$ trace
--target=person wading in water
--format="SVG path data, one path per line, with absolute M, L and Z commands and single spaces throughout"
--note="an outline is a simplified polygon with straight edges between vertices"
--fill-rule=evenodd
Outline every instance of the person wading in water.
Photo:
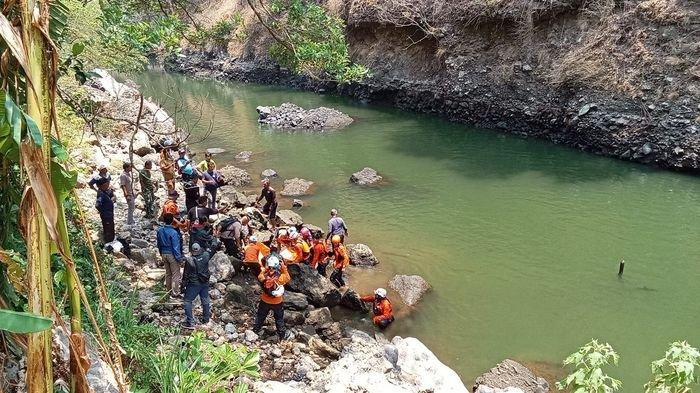
M 379 288 L 375 290 L 374 295 L 369 295 L 361 296 L 360 299 L 364 302 L 372 302 L 373 323 L 382 330 L 389 326 L 394 320 L 394 318 L 391 303 L 387 297 L 387 291 L 383 288 Z

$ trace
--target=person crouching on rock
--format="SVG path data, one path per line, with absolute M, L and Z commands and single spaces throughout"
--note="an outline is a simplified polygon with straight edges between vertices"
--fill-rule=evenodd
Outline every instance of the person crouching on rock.
M 204 325 L 208 324 L 211 316 L 209 289 L 209 277 L 210 279 L 209 266 L 210 254 L 202 249 L 198 243 L 194 243 L 190 248 L 191 256 L 186 258 L 182 284 L 182 289 L 184 293 L 184 308 L 186 319 L 183 325 L 185 329 L 195 329 L 193 314 L 193 302 L 199 295 L 203 310 L 203 315 L 201 321 Z
M 372 302 L 373 304 L 372 308 L 373 314 L 373 323 L 382 330 L 389 326 L 394 320 L 391 303 L 387 297 L 387 291 L 383 288 L 379 288 L 375 290 L 374 295 L 369 295 L 361 296 L 360 299 L 364 302 Z
M 332 244 L 333 248 L 334 264 L 334 268 L 335 270 L 331 273 L 330 280 L 333 284 L 340 288 L 346 285 L 343 276 L 343 272 L 344 268 L 348 266 L 350 261 L 347 250 L 341 242 L 341 237 L 338 235 L 334 235 L 331 239 Z
M 282 264 L 280 258 L 276 255 L 271 254 L 266 259 L 266 265 L 257 277 L 262 286 L 262 290 L 261 299 L 258 306 L 253 332 L 259 333 L 266 318 L 271 310 L 274 316 L 277 333 L 281 341 L 289 339 L 291 335 L 286 329 L 284 319 L 284 305 L 283 303 L 284 285 L 290 281 L 290 277 L 286 266 Z
M 249 244 L 245 248 L 243 262 L 243 267 L 251 271 L 257 277 L 261 273 L 262 267 L 261 260 L 265 257 L 270 254 L 270 249 L 266 245 L 261 242 L 260 243 L 255 235 L 251 235 L 249 238 Z

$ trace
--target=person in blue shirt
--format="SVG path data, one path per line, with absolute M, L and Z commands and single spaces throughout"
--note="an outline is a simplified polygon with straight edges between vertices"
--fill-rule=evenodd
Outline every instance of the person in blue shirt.
M 180 290 L 180 281 L 181 279 L 180 266 L 184 259 L 181 250 L 181 241 L 179 232 L 172 226 L 174 218 L 172 214 L 164 214 L 163 219 L 165 225 L 160 227 L 157 232 L 157 246 L 163 261 L 166 273 L 165 279 L 166 281 L 166 290 L 171 297 L 176 298 L 181 297 Z
M 95 206 L 100 215 L 103 229 L 103 240 L 105 244 L 113 241 L 115 238 L 114 209 L 114 203 L 116 199 L 113 191 L 110 187 L 110 179 L 102 177 L 96 182 L 97 188 L 97 194 Z

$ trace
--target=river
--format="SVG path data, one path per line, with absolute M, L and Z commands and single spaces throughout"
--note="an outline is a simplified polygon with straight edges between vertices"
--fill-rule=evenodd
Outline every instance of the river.
M 383 285 L 395 274 L 419 274 L 432 284 L 433 290 L 408 314 L 405 309 L 386 334 L 418 337 L 470 385 L 474 378 L 508 356 L 547 373 L 560 373 L 561 360 L 594 337 L 611 343 L 621 356 L 620 366 L 609 370 L 611 375 L 623 380 L 623 392 L 638 392 L 648 379 L 650 361 L 661 357 L 670 342 L 685 339 L 700 346 L 698 323 L 700 278 L 698 231 L 700 207 L 700 182 L 697 178 L 591 155 L 536 140 L 529 140 L 392 109 L 361 104 L 340 97 L 316 95 L 284 88 L 205 81 L 153 71 L 135 77 L 147 95 L 159 100 L 181 94 L 186 108 L 195 116 L 202 101 L 204 119 L 194 131 L 201 134 L 211 118 L 214 132 L 205 142 L 191 147 L 196 151 L 209 147 L 224 147 L 228 152 L 214 158 L 219 164 L 234 163 L 233 155 L 245 149 L 255 152 L 251 163 L 242 166 L 257 179 L 262 169 L 275 168 L 281 177 L 272 184 L 280 191 L 285 178 L 301 177 L 316 182 L 315 195 L 302 198 L 306 204 L 301 213 L 308 222 L 324 227 L 330 208 L 338 208 L 350 227 L 349 241 L 368 244 L 382 262 L 374 270 L 354 272 L 349 284 L 366 292 Z M 288 101 L 304 107 L 329 106 L 346 112 L 357 121 L 345 130 L 318 134 L 278 132 L 259 128 L 255 108 L 259 105 L 275 105 Z M 350 174 L 369 165 L 388 180 L 382 187 L 362 188 L 349 183 Z M 626 260 L 625 276 L 618 278 L 618 262 Z M 288 200 L 280 208 L 290 208 Z

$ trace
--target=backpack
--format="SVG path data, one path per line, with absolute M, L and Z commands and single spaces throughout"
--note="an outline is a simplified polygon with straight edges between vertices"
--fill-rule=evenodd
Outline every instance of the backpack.
M 198 279 L 200 283 L 208 283 L 210 278 L 209 265 L 210 255 L 206 252 L 201 253 L 201 254 L 191 257 L 194 265 L 196 274 Z
M 236 217 L 228 217 L 218 223 L 218 226 L 222 232 L 228 231 L 228 228 L 232 225 L 240 220 Z

